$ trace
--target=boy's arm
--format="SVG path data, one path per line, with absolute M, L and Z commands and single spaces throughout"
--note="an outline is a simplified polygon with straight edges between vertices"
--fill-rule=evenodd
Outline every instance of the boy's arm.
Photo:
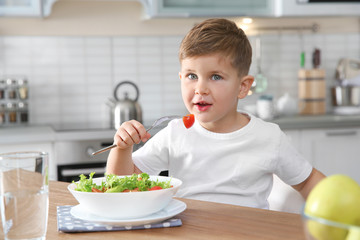
M 130 175 L 134 173 L 138 173 L 137 174 L 141 173 L 141 172 L 135 165 L 132 160 L 132 147 L 126 149 L 114 148 L 110 151 L 107 162 L 106 171 L 106 173 L 110 174 L 121 175 Z
M 141 141 L 145 142 L 150 138 L 150 134 L 146 132 L 146 131 L 143 125 L 137 121 L 132 120 L 122 124 L 117 131 L 114 137 L 114 143 L 118 147 L 111 149 L 107 161 L 106 173 L 110 174 L 123 175 L 130 175 L 134 173 L 142 173 L 133 163 L 132 158 L 133 145 L 137 144 Z
M 306 200 L 310 192 L 317 183 L 321 180 L 326 177 L 324 174 L 317 170 L 318 169 L 313 168 L 312 172 L 306 180 L 299 184 L 291 186 L 295 189 L 300 192 L 300 193 L 304 198 Z

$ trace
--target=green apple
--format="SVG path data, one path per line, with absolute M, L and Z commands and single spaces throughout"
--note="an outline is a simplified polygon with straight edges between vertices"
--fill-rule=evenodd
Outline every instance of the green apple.
M 337 222 L 354 225 L 360 223 L 360 185 L 354 180 L 348 176 L 340 174 L 336 174 L 325 178 L 318 183 L 311 191 L 306 201 L 305 208 L 305 214 L 312 216 L 322 218 L 332 221 Z M 310 233 L 318 240 L 345 240 L 348 230 L 329 226 L 313 221 L 308 221 L 307 226 Z
M 351 227 L 348 234 L 347 235 L 346 240 L 360 240 L 360 227 Z

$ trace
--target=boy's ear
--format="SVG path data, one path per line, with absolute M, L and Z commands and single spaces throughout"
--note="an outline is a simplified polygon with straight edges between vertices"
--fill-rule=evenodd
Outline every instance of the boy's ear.
M 250 89 L 254 81 L 254 77 L 250 75 L 245 75 L 240 81 L 240 90 L 238 95 L 238 99 L 242 99 L 246 97 L 247 96 Z
M 180 71 L 178 74 L 179 76 L 180 81 L 181 80 L 181 76 L 182 78 L 181 73 Z

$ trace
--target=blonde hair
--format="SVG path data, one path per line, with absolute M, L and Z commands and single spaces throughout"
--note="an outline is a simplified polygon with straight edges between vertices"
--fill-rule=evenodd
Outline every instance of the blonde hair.
M 225 19 L 215 18 L 206 20 L 192 28 L 184 38 L 181 43 L 179 51 L 179 57 L 180 63 L 185 58 L 201 56 L 216 53 L 222 54 L 226 57 L 230 57 L 231 63 L 234 68 L 238 69 L 238 73 L 240 77 L 247 75 L 251 64 L 252 50 L 250 43 L 246 35 L 242 29 L 237 27 L 237 25 L 232 21 Z

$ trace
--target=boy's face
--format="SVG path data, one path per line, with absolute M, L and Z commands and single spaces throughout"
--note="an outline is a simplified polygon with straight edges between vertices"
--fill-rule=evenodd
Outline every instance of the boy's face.
M 212 54 L 203 56 L 187 58 L 183 59 L 181 63 L 181 71 L 179 75 L 181 82 L 182 98 L 189 112 L 195 115 L 200 124 L 209 130 L 218 131 L 228 131 L 223 127 L 229 126 L 228 130 L 238 121 L 237 104 L 239 99 L 244 98 L 247 94 L 251 86 L 253 79 L 251 76 L 239 77 L 237 69 L 233 67 L 229 58 L 225 58 L 220 54 Z

